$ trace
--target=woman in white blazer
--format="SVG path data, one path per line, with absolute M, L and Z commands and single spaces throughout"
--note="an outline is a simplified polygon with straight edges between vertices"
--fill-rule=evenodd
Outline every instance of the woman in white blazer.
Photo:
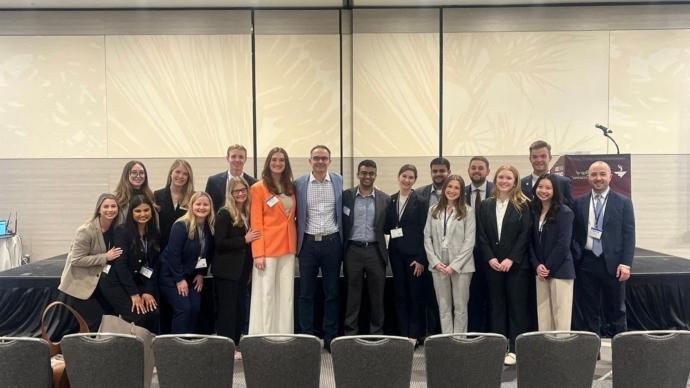
M 429 209 L 424 234 L 424 242 L 439 308 L 441 327 L 443 333 L 453 333 L 466 332 L 468 319 L 467 309 L 470 282 L 475 269 L 473 255 L 473 250 L 475 243 L 475 217 L 471 207 L 466 206 L 463 195 L 464 191 L 464 180 L 458 175 L 451 175 L 446 180 L 442 188 L 442 195 L 437 205 Z

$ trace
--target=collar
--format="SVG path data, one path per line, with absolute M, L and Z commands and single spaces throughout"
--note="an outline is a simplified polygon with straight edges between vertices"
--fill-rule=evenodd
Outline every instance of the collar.
M 534 173 L 533 171 L 531 174 L 531 178 L 532 178 L 531 182 L 536 182 L 536 180 L 541 176 L 539 175 L 534 174 Z
M 318 181 L 314 176 L 312 171 L 310 174 L 309 181 L 309 183 L 311 183 L 315 181 L 318 182 Z M 327 172 L 325 177 L 324 182 L 331 182 L 330 174 L 331 173 Z
M 485 192 L 487 188 L 487 181 L 485 180 L 482 185 L 478 186 L 475 186 L 472 182 L 471 185 L 471 192 L 476 192 L 474 191 L 478 189 L 481 192 Z
M 360 193 L 359 186 L 357 186 L 357 191 L 356 189 L 355 197 L 359 196 L 362 198 L 370 197 L 370 196 L 375 198 L 375 194 L 376 190 L 374 188 L 369 195 L 365 196 L 361 195 Z
M 228 181 L 231 177 L 243 177 L 244 173 L 242 171 L 239 176 L 232 175 L 231 171 L 229 170 L 227 170 L 227 177 Z
M 602 199 L 606 199 L 608 197 L 610 190 L 610 185 L 603 193 L 599 194 L 592 190 L 591 191 L 592 198 L 594 198 L 598 195 L 601 195 L 602 197 Z

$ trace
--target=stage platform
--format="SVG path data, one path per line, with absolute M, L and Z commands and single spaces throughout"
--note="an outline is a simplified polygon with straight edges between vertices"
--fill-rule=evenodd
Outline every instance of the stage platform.
M 635 254 L 632 276 L 627 285 L 628 326 L 630 330 L 690 329 L 690 260 L 644 249 L 637 248 Z M 0 336 L 37 336 L 40 331 L 40 317 L 43 307 L 58 297 L 57 287 L 67 255 L 61 255 L 19 267 L 0 272 Z M 389 316 L 394 316 L 391 297 L 392 283 L 389 279 L 386 286 L 387 302 L 386 311 L 388 328 L 391 320 Z M 55 330 L 60 331 L 58 327 L 51 327 L 51 331 Z

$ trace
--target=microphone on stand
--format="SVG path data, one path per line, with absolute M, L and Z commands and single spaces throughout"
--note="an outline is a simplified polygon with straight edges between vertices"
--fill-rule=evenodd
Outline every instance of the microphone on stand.
M 619 147 L 617 143 L 609 134 L 613 133 L 613 131 L 606 127 L 600 124 L 596 123 L 594 127 L 601 130 L 603 135 L 612 141 L 616 147 L 617 151 L 617 154 L 620 154 L 620 150 Z

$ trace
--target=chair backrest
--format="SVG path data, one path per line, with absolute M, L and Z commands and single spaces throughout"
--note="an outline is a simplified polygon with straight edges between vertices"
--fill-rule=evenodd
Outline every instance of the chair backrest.
M 144 342 L 139 338 L 132 335 L 104 333 L 79 333 L 65 336 L 60 343 L 65 362 L 65 369 L 72 388 L 79 388 L 100 387 L 104 388 L 135 387 L 144 387 Z
M 160 335 L 153 340 L 153 349 L 160 388 L 191 387 L 231 387 L 233 382 L 234 360 L 235 345 L 232 340 L 226 337 L 206 335 Z
M 616 335 L 612 341 L 613 387 L 624 387 L 628 388 L 645 387 L 687 387 L 690 370 L 690 331 L 642 331 L 640 332 L 627 332 Z
M 381 388 L 401 388 L 410 386 L 414 345 L 409 339 L 403 337 L 367 335 L 363 336 L 348 336 L 335 338 L 331 343 L 335 382 L 338 388 L 362 387 L 367 386 Z
M 458 333 L 456 334 L 441 334 L 428 337 L 424 343 L 424 347 L 426 363 L 427 385 L 429 388 L 472 387 L 500 387 L 504 360 L 508 345 L 508 340 L 500 334 L 484 333 Z
M 50 387 L 52 374 L 48 343 L 42 339 L 30 338 L 0 337 L 0 387 L 14 388 L 33 387 Z
M 600 348 L 600 339 L 596 334 L 588 332 L 564 331 L 554 331 L 550 332 L 535 332 L 522 334 L 516 338 L 517 376 L 518 385 L 522 388 L 537 387 L 591 387 L 593 382 L 597 356 Z
M 301 335 L 270 334 L 266 335 L 250 335 L 242 337 L 240 344 L 242 352 L 243 364 L 246 384 L 248 388 L 277 387 L 311 387 L 318 388 L 320 384 L 321 346 L 318 338 L 310 335 Z

